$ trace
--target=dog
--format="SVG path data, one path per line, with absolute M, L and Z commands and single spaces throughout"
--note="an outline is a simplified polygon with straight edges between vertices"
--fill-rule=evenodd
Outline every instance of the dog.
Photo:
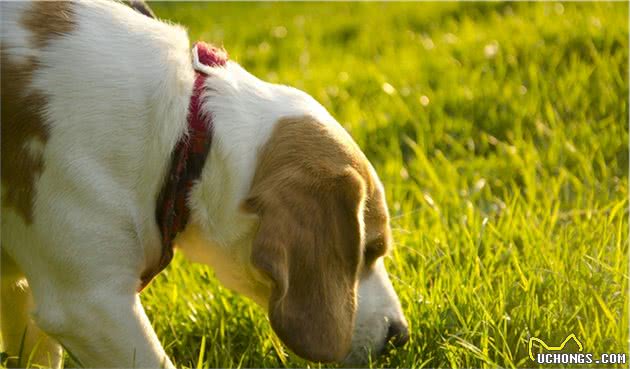
M 391 343 L 402 346 L 409 338 L 408 325 L 383 262 L 393 243 L 383 187 L 374 169 L 351 137 L 317 101 L 295 88 L 263 82 L 243 69 L 222 50 L 200 42 L 191 49 L 185 29 L 153 19 L 116 2 L 97 0 L 86 2 L 2 2 L 1 86 L 2 272 L 2 341 L 8 354 L 33 353 L 35 362 L 59 368 L 64 346 L 78 364 L 89 367 L 173 367 L 141 306 L 138 293 L 169 263 L 175 247 L 192 261 L 210 265 L 223 285 L 246 296 L 267 310 L 273 331 L 294 353 L 311 361 L 361 363 Z

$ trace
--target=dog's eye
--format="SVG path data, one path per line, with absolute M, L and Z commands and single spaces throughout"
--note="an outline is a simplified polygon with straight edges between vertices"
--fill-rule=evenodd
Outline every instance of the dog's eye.
M 369 266 L 374 263 L 374 261 L 385 254 L 387 250 L 387 247 L 384 236 L 380 235 L 366 244 L 364 252 L 364 260 L 366 265 Z

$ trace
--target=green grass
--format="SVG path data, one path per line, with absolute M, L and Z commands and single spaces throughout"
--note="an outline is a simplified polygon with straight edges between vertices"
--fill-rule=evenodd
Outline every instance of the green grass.
M 192 41 L 199 39 L 225 46 L 231 57 L 260 78 L 301 88 L 321 102 L 355 138 L 375 167 L 386 187 L 396 247 L 387 264 L 412 329 L 411 341 L 404 347 L 370 364 L 375 367 L 534 367 L 527 354 L 528 338 L 534 336 L 557 345 L 572 331 L 582 341 L 586 353 L 628 352 L 628 5 L 624 3 L 173 3 L 153 3 L 159 17 L 188 26 Z M 209 268 L 188 263 L 179 256 L 141 297 L 160 339 L 177 365 L 212 367 L 295 367 L 313 365 L 289 353 L 274 335 L 261 308 L 220 286 Z

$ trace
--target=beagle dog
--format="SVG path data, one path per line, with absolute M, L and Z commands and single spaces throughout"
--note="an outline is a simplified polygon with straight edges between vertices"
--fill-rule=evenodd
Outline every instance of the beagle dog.
M 138 292 L 171 260 L 174 246 L 192 261 L 212 265 L 220 282 L 265 307 L 276 335 L 295 353 L 312 361 L 360 363 L 392 342 L 400 346 L 408 340 L 407 323 L 383 262 L 392 242 L 384 191 L 378 175 L 350 136 L 321 105 L 301 90 L 263 82 L 229 59 L 224 51 L 199 42 L 191 49 L 185 29 L 143 15 L 118 2 L 98 0 L 86 2 L 1 2 L 1 89 L 2 297 L 1 322 L 3 349 L 11 355 L 33 354 L 36 362 L 58 368 L 63 346 L 79 364 L 89 367 L 173 367 L 140 304 Z

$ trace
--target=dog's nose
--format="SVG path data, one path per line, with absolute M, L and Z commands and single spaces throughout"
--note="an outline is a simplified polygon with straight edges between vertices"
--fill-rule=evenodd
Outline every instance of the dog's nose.
M 390 323 L 387 334 L 386 341 L 388 343 L 392 343 L 396 347 L 400 347 L 404 345 L 408 342 L 409 338 L 408 326 L 404 323 L 399 321 L 394 321 Z

